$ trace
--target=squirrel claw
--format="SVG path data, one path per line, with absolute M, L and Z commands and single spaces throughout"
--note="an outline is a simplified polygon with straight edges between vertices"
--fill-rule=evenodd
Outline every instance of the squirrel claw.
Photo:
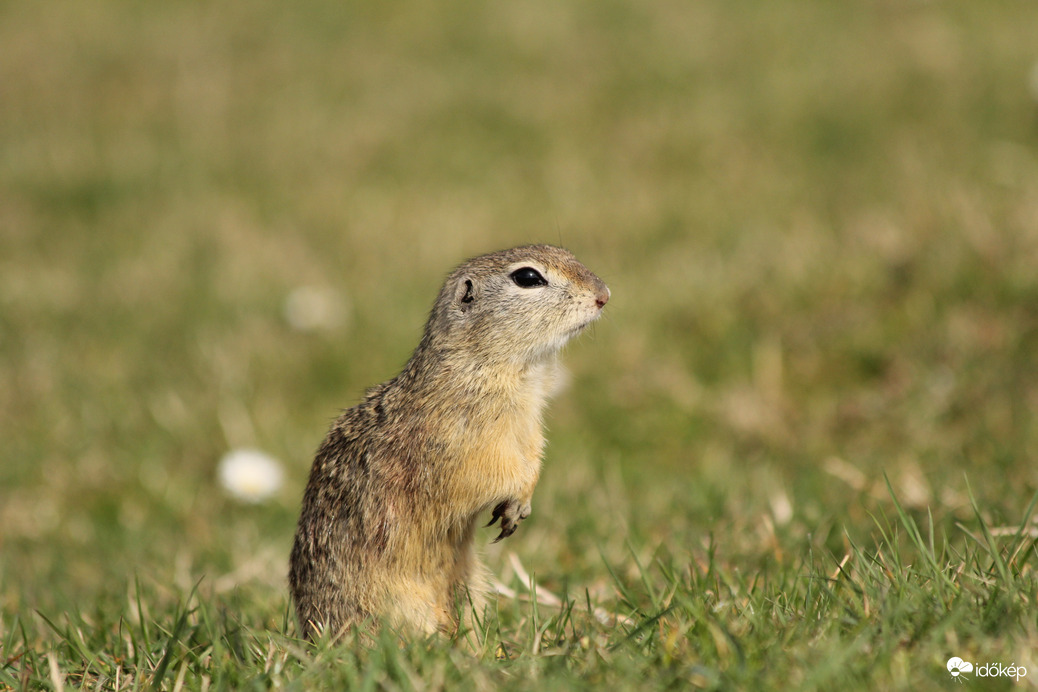
M 520 501 L 514 500 L 507 500 L 498 504 L 493 511 L 492 518 L 487 527 L 492 526 L 499 518 L 501 521 L 500 526 L 501 530 L 499 535 L 494 539 L 493 544 L 512 535 L 518 526 L 519 522 L 529 516 L 531 509 L 529 502 L 520 505 Z
M 492 518 L 484 528 L 490 527 L 501 518 L 503 517 L 508 505 L 508 501 L 503 501 L 496 505 L 492 513 Z M 502 518 L 502 526 L 504 525 L 504 521 Z
M 505 522 L 503 519 L 500 534 L 494 539 L 493 543 L 496 543 L 512 535 L 515 531 L 518 525 L 518 522 Z

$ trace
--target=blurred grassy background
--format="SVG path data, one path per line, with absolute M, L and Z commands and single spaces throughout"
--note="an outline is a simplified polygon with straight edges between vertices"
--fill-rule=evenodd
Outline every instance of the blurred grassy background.
M 874 528 L 869 513 L 886 506 L 883 472 L 909 507 L 930 510 L 947 527 L 968 513 L 965 475 L 992 525 L 1016 522 L 1038 485 L 1038 85 L 1038 4 L 1023 2 L 580 1 L 336 3 L 325 0 L 137 3 L 59 1 L 0 5 L 0 613 L 50 612 L 124 596 L 133 576 L 184 589 L 206 574 L 217 589 L 254 588 L 261 622 L 282 617 L 287 552 L 311 456 L 336 412 L 397 371 L 410 354 L 443 275 L 464 257 L 525 242 L 561 242 L 608 282 L 614 294 L 604 319 L 565 354 L 575 383 L 552 407 L 545 472 L 532 517 L 506 546 L 556 588 L 608 582 L 597 551 L 623 562 L 628 542 L 647 559 L 661 549 L 680 556 L 713 534 L 720 558 L 746 568 L 783 558 L 779 545 L 842 551 L 844 533 L 867 540 Z M 286 463 L 289 482 L 273 503 L 248 508 L 223 497 L 214 465 L 227 448 L 262 447 Z M 296 331 L 284 320 L 285 297 L 302 285 L 337 294 L 347 318 L 327 329 Z M 502 571 L 501 548 L 487 549 L 492 570 Z

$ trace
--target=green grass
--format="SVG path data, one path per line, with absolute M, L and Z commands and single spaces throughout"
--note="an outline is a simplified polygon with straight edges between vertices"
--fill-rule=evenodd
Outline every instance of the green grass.
M 1038 6 L 1026 3 L 667 2 L 359 3 L 238 1 L 222 3 L 0 3 L 0 689 L 332 688 L 383 689 L 950 689 L 947 659 L 1028 667 L 1025 685 L 1038 681 L 1038 575 L 1034 502 L 1038 485 L 1038 100 L 1031 90 Z M 337 646 L 300 644 L 287 600 L 287 554 L 311 456 L 336 412 L 397 371 L 413 348 L 441 277 L 465 256 L 532 241 L 562 242 L 608 282 L 614 294 L 603 320 L 565 352 L 573 384 L 551 407 L 545 469 L 531 516 L 511 539 L 484 549 L 490 570 L 512 590 L 463 642 L 399 641 L 390 633 Z M 214 467 L 230 447 L 263 448 L 286 464 L 287 484 L 269 503 L 243 506 L 221 492 Z M 322 331 L 293 331 L 282 314 L 285 297 L 302 285 L 338 294 L 348 318 Z M 517 564 L 562 606 L 536 602 Z M 1012 683 L 973 676 L 967 686 L 1004 689 Z

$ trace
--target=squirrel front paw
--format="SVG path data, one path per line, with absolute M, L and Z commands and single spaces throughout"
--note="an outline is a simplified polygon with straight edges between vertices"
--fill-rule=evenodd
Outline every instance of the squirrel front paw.
M 501 532 L 493 542 L 498 542 L 514 533 L 520 521 L 528 517 L 531 512 L 531 505 L 529 501 L 522 501 L 514 499 L 510 499 L 501 502 L 494 508 L 491 520 L 486 526 L 491 526 L 500 519 Z

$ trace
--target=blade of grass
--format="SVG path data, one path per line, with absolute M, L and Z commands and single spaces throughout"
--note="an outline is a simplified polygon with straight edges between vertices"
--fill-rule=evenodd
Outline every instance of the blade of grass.
M 647 630 L 651 628 L 662 618 L 669 614 L 677 606 L 671 605 L 642 622 L 631 631 L 620 641 L 615 643 L 609 647 L 609 651 L 613 652 L 630 642 Z
M 1011 589 L 1014 585 L 1014 581 L 1010 573 L 998 547 L 983 518 L 969 483 L 968 478 L 964 476 L 966 484 L 967 493 L 975 516 L 982 532 L 987 549 L 992 560 L 1005 586 Z
M 629 606 L 637 612 L 641 612 L 640 611 L 633 593 L 627 587 L 622 581 L 619 576 L 609 563 L 600 547 L 599 552 L 603 563 L 624 600 Z
M 184 603 L 183 607 L 167 640 L 163 655 L 152 677 L 151 690 L 159 690 L 173 656 L 175 649 L 180 640 L 180 636 L 186 625 L 188 618 L 192 612 L 190 605 L 201 582 L 201 577 L 195 584 Z
M 924 540 L 915 521 L 907 513 L 896 496 L 888 476 L 884 471 L 883 475 L 888 492 L 895 507 L 900 521 L 911 541 L 930 569 L 931 574 L 938 589 L 941 600 L 946 601 L 945 588 L 954 588 L 954 584 L 937 562 L 934 548 L 933 527 L 932 515 L 928 514 L 930 518 L 929 541 Z

